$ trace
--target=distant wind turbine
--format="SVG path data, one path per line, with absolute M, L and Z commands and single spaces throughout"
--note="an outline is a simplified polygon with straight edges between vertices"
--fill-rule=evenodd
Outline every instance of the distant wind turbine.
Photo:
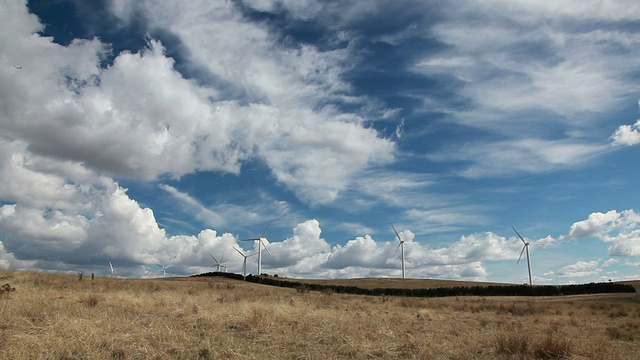
M 271 220 L 260 237 L 241 240 L 242 241 L 258 241 L 258 249 L 257 253 L 258 259 L 257 258 L 258 266 L 258 276 L 262 274 L 261 265 L 261 261 L 262 257 L 261 256 L 262 246 L 264 246 L 264 249 L 271 255 L 270 251 L 268 250 L 267 245 L 263 242 L 268 240 L 264 237 L 271 223 Z
M 247 255 L 242 251 L 235 247 L 233 247 L 243 258 L 242 272 L 243 278 L 246 277 L 246 268 L 247 258 L 251 256 L 255 255 L 258 253 L 254 253 Z
M 216 262 L 217 268 L 217 272 L 221 272 L 222 267 L 223 268 L 226 269 L 225 263 L 223 262 L 218 261 L 212 254 L 209 254 L 212 259 Z M 223 260 L 224 260 L 224 257 L 220 259 Z M 226 273 L 226 270 L 225 271 Z
M 397 231 L 393 225 L 392 226 L 392 227 L 399 242 L 399 243 L 394 252 L 394 257 L 397 250 L 399 248 L 401 248 L 402 270 L 402 277 L 404 280 L 405 276 L 405 259 L 404 246 L 405 242 L 399 235 Z
M 530 261 L 529 246 L 529 242 L 526 242 L 517 230 L 512 226 L 513 229 L 523 243 L 523 247 L 518 259 L 517 263 L 519 263 L 523 253 L 526 251 L 527 260 L 528 268 L 529 284 L 532 285 L 532 281 L 531 266 Z
M 158 266 L 162 268 L 163 276 L 164 279 L 166 276 L 166 269 L 171 268 L 169 267 L 174 266 L 172 265 L 164 266 L 160 264 L 155 264 Z
M 111 272 L 111 276 L 112 278 L 114 274 L 114 270 L 115 271 L 113 266 L 111 262 L 109 262 L 109 264 Z

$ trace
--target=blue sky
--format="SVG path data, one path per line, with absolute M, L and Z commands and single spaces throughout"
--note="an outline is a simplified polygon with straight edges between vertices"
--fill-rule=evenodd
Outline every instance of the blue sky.
M 550 284 L 640 278 L 640 216 L 634 209 L 639 201 L 640 89 L 640 5 L 633 1 L 468 1 L 435 3 L 426 1 L 111 1 L 3 1 L 0 13 L 0 268 L 108 274 L 111 261 L 120 277 L 161 277 L 160 262 L 171 277 L 214 270 L 211 254 L 225 261 L 230 271 L 241 272 L 242 260 L 233 247 L 255 252 L 256 244 L 239 241 L 266 233 L 270 254 L 263 254 L 263 272 L 283 276 L 314 278 L 400 277 L 401 261 L 392 225 L 405 242 L 407 277 L 492 281 L 522 283 L 527 281 L 526 261 L 515 264 L 523 246 L 510 226 L 515 226 L 530 244 L 533 282 Z M 247 272 L 256 272 L 256 257 L 250 257 Z

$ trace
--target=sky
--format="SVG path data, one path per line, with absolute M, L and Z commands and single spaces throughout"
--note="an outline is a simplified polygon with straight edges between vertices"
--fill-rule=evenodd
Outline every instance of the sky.
M 0 268 L 62 273 L 91 272 L 108 277 L 110 261 L 120 277 L 160 277 L 165 266 L 167 276 L 183 276 L 216 270 L 211 254 L 233 272 L 241 272 L 242 258 L 233 248 L 255 253 L 258 242 L 242 240 L 263 236 L 270 253 L 262 252 L 262 271 L 297 278 L 401 277 L 399 238 L 404 241 L 407 278 L 528 283 L 526 254 L 513 226 L 529 244 L 533 283 L 551 284 L 640 279 L 640 166 L 640 4 L 636 1 L 407 1 L 383 0 L 325 1 L 298 0 L 140 1 L 8 0 L 0 2 Z M 248 257 L 247 273 L 257 273 L 257 256 Z

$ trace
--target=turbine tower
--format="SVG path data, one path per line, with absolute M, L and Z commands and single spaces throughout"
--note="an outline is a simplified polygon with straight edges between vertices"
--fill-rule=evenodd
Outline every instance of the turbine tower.
M 261 266 L 261 258 L 262 260 L 261 254 L 262 248 L 264 245 L 264 249 L 271 255 L 270 251 L 268 250 L 267 245 L 263 242 L 268 240 L 264 237 L 271 223 L 271 220 L 260 237 L 241 240 L 242 241 L 257 241 L 258 243 L 258 249 L 257 253 L 258 259 L 257 258 L 258 266 L 258 275 L 259 277 L 262 273 Z
M 235 247 L 233 247 L 243 258 L 242 272 L 243 278 L 246 278 L 246 268 L 247 258 L 251 256 L 256 255 L 256 253 L 254 253 L 247 255 L 242 251 Z
M 166 269 L 170 268 L 173 265 L 170 265 L 166 266 L 166 267 L 160 264 L 155 264 L 158 266 L 162 268 L 163 276 L 164 279 L 166 276 Z
M 529 246 L 529 242 L 526 242 L 517 230 L 512 226 L 513 229 L 523 243 L 523 247 L 517 262 L 518 264 L 523 254 L 526 251 L 527 260 L 528 268 L 529 284 L 532 285 L 532 281 L 531 266 L 530 261 Z
M 392 227 L 399 242 L 399 243 L 394 252 L 394 257 L 396 252 L 399 247 L 401 249 L 402 269 L 402 277 L 404 280 L 405 276 L 405 257 L 404 246 L 405 242 L 399 235 L 399 234 L 393 225 L 392 226 Z

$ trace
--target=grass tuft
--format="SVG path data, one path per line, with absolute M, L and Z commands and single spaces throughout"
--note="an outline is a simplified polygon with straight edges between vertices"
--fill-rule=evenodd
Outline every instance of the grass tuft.
M 528 338 L 524 334 L 520 333 L 513 333 L 509 332 L 509 333 L 499 335 L 495 341 L 495 350 L 497 354 L 516 356 L 525 356 L 529 352 Z
M 534 347 L 533 352 L 536 359 L 565 359 L 571 357 L 572 344 L 567 338 L 559 338 L 553 331 L 549 331 L 540 343 L 539 341 Z
M 101 299 L 99 296 L 95 295 L 90 295 L 82 298 L 81 301 L 82 303 L 91 308 L 95 308 L 101 300 Z

